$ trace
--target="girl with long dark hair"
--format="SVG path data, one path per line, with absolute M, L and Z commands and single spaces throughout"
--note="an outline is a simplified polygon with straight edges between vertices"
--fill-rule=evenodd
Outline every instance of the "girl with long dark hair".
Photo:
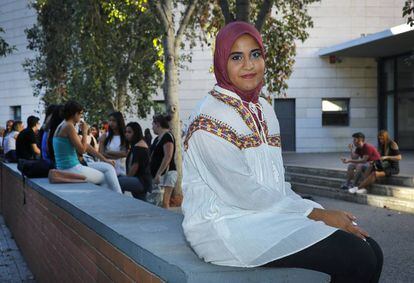
M 130 191 L 134 198 L 145 200 L 146 193 L 151 191 L 152 185 L 152 179 L 150 170 L 149 155 L 149 149 L 143 135 L 141 126 L 135 122 L 130 122 L 126 127 L 125 135 L 128 142 L 131 146 L 126 159 L 126 168 L 127 176 L 120 176 L 119 180 L 122 191 Z
M 108 125 L 109 124 L 108 132 L 100 138 L 99 149 L 100 153 L 107 158 L 115 161 L 115 169 L 118 176 L 126 175 L 126 165 L 125 165 L 128 147 L 128 143 L 125 137 L 125 123 L 124 118 L 121 112 L 114 112 L 109 115 Z

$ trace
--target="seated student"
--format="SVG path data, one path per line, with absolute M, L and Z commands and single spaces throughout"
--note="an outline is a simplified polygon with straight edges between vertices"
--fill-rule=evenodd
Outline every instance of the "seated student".
M 399 173 L 399 162 L 402 158 L 397 143 L 389 138 L 389 133 L 385 130 L 381 130 L 378 134 L 378 147 L 381 157 L 381 162 L 373 163 L 362 182 L 358 185 L 358 189 L 355 193 L 362 194 L 367 193 L 367 188 L 372 184 L 380 177 L 395 175 Z
M 141 126 L 135 122 L 131 122 L 126 127 L 125 136 L 131 147 L 128 153 L 126 161 L 126 168 L 127 176 L 120 176 L 119 180 L 122 191 L 130 191 L 134 198 L 145 200 L 146 193 L 151 191 L 152 187 L 152 178 L 150 169 L 149 154 L 149 149 L 142 132 Z
M 17 159 L 24 159 L 28 160 L 40 158 L 41 152 L 37 144 L 37 138 L 36 136 L 38 132 L 40 127 L 39 118 L 34 116 L 29 116 L 27 120 L 27 128 L 20 132 L 17 138 L 16 143 L 16 153 Z
M 17 162 L 16 149 L 16 141 L 19 134 L 24 128 L 23 127 L 23 123 L 20 121 L 14 121 L 12 131 L 7 134 L 4 139 L 4 149 L 5 159 L 10 162 Z
M 54 163 L 51 159 L 49 154 L 48 143 L 49 134 L 51 129 L 53 122 L 56 130 L 57 125 L 61 123 L 62 119 L 60 118 L 59 111 L 61 111 L 62 107 L 61 105 L 51 105 L 47 108 L 46 113 L 45 121 L 44 123 L 41 130 L 40 129 L 41 135 L 41 153 L 42 159 L 47 161 L 50 164 L 54 165 Z M 56 123 L 56 118 L 60 119 L 59 120 L 57 124 Z
M 363 173 L 369 168 L 371 162 L 375 161 L 380 160 L 380 156 L 378 152 L 374 146 L 365 142 L 365 135 L 360 132 L 352 134 L 353 140 L 353 144 L 350 144 L 349 147 L 351 151 L 351 159 L 341 158 L 342 162 L 348 165 L 347 175 L 347 179 L 346 184 L 341 189 L 348 189 L 349 193 L 354 193 L 358 190 L 357 185 L 362 177 Z M 355 145 L 355 151 L 352 149 Z
M 57 169 L 85 176 L 87 181 L 95 184 L 104 186 L 118 193 L 122 193 L 115 171 L 114 167 L 112 162 L 101 155 L 99 155 L 104 162 L 97 162 L 89 163 L 85 166 L 80 164 L 77 153 L 82 154 L 88 151 L 97 154 L 91 146 L 87 143 L 87 136 L 88 126 L 85 122 L 81 122 L 81 118 L 83 113 L 83 107 L 75 101 L 68 101 L 63 108 L 63 115 L 64 120 L 57 128 L 53 137 L 53 150 Z M 83 134 L 82 139 L 78 136 L 75 125 L 80 122 L 80 130 Z
M 6 123 L 6 128 L 2 131 L 1 132 L 1 138 L 2 136 L 1 145 L 0 143 L 1 148 L 4 148 L 4 139 L 6 135 L 12 131 L 12 129 L 14 121 L 12 120 L 8 120 Z
M 118 176 L 126 176 L 126 168 L 125 164 L 126 160 L 128 144 L 127 144 L 125 136 L 125 122 L 123 116 L 121 112 L 114 112 L 109 115 L 109 121 L 108 119 L 109 127 L 107 133 L 101 137 L 99 145 L 99 152 L 107 158 L 115 161 L 115 169 Z

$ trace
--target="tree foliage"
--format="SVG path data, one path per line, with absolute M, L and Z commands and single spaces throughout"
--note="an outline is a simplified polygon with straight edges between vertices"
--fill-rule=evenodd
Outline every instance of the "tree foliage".
M 37 23 L 31 28 L 26 30 L 29 43 L 28 48 L 37 51 L 37 56 L 31 59 L 27 59 L 24 65 L 34 83 L 35 95 L 40 95 L 46 104 L 63 102 L 72 99 L 79 101 L 86 107 L 88 121 L 98 121 L 104 119 L 109 112 L 116 110 L 130 112 L 144 118 L 153 105 L 151 97 L 156 91 L 162 76 L 162 70 L 159 65 L 153 63 L 160 59 L 160 54 L 156 47 L 160 27 L 146 7 L 146 1 L 118 0 L 39 0 L 32 5 L 37 12 Z
M 15 47 L 8 44 L 5 39 L 0 36 L 0 57 L 4 57 L 12 53 L 15 49 Z M 1 26 L 0 29 L 0 34 L 4 33 L 4 30 Z
M 407 23 L 411 25 L 409 26 L 414 26 L 414 0 L 406 0 L 405 4 L 403 8 L 403 15 L 401 16 L 406 17 L 407 15 Z

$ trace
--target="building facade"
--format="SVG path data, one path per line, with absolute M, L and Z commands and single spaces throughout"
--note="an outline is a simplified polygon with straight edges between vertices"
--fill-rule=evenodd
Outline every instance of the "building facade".
M 413 116 L 408 109 L 413 106 L 413 96 L 414 80 L 412 66 L 402 65 L 401 61 L 406 62 L 411 53 L 406 51 L 402 54 L 377 54 L 367 55 L 343 53 L 341 48 L 331 48 L 339 45 L 346 46 L 348 41 L 369 39 L 381 32 L 404 23 L 402 16 L 403 0 L 324 0 L 309 6 L 309 12 L 314 22 L 314 28 L 309 30 L 310 36 L 304 43 L 297 42 L 297 55 L 293 73 L 288 83 L 287 97 L 274 97 L 273 104 L 281 126 L 282 143 L 284 151 L 312 152 L 345 151 L 353 133 L 359 131 L 364 132 L 369 143 L 376 144 L 376 135 L 378 130 L 384 128 L 388 129 L 404 149 L 413 149 L 414 141 L 410 134 Z M 6 120 L 16 115 L 20 109 L 22 119 L 41 109 L 38 98 L 33 98 L 31 84 L 21 64 L 25 57 L 34 55 L 25 49 L 27 43 L 24 30 L 35 22 L 35 14 L 27 8 L 27 1 L 23 0 L 10 1 L 4 0 L 0 2 L 0 25 L 6 30 L 5 39 L 19 49 L 16 53 L 4 59 L 0 59 L 0 125 L 4 125 Z M 211 71 L 212 63 L 212 50 L 208 47 L 198 47 L 193 50 L 193 60 L 186 70 L 180 70 L 180 114 L 185 124 L 197 102 L 210 91 L 216 81 Z M 144 127 L 150 127 L 150 120 L 142 121 Z M 406 46 L 414 43 L 413 32 L 411 34 L 412 43 L 403 42 Z M 157 95 L 155 99 L 162 101 L 162 95 Z

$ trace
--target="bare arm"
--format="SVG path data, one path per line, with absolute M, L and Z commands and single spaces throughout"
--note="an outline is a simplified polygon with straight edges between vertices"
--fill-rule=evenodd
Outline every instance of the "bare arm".
M 367 162 L 369 157 L 368 155 L 364 155 L 362 159 L 348 159 L 346 163 L 365 163 Z
M 127 156 L 127 152 L 126 150 L 123 150 L 119 151 L 105 151 L 105 156 L 109 157 L 107 158 L 116 159 L 123 158 Z
M 400 161 L 402 159 L 402 155 L 400 154 L 393 156 L 383 156 L 382 155 L 381 160 L 383 160 Z M 394 150 L 398 150 L 399 149 L 397 144 L 395 142 L 391 144 L 391 148 Z
M 36 146 L 38 145 L 34 143 L 35 144 L 31 144 L 32 149 L 33 151 L 36 155 L 40 155 L 41 153 L 40 149 Z
M 135 176 L 137 173 L 139 169 L 139 165 L 138 163 L 134 163 L 130 168 L 129 173 L 128 171 L 127 176 Z
M 79 137 L 73 124 L 68 123 L 65 128 L 66 128 L 68 138 L 79 154 L 84 154 L 87 150 L 88 146 L 87 139 L 86 135 L 82 135 L 82 138 Z
M 171 142 L 167 142 L 169 143 L 164 144 L 163 149 L 164 153 L 164 157 L 158 170 L 156 176 L 161 176 L 162 174 L 167 168 L 170 163 L 173 156 L 174 148 L 174 144 Z

